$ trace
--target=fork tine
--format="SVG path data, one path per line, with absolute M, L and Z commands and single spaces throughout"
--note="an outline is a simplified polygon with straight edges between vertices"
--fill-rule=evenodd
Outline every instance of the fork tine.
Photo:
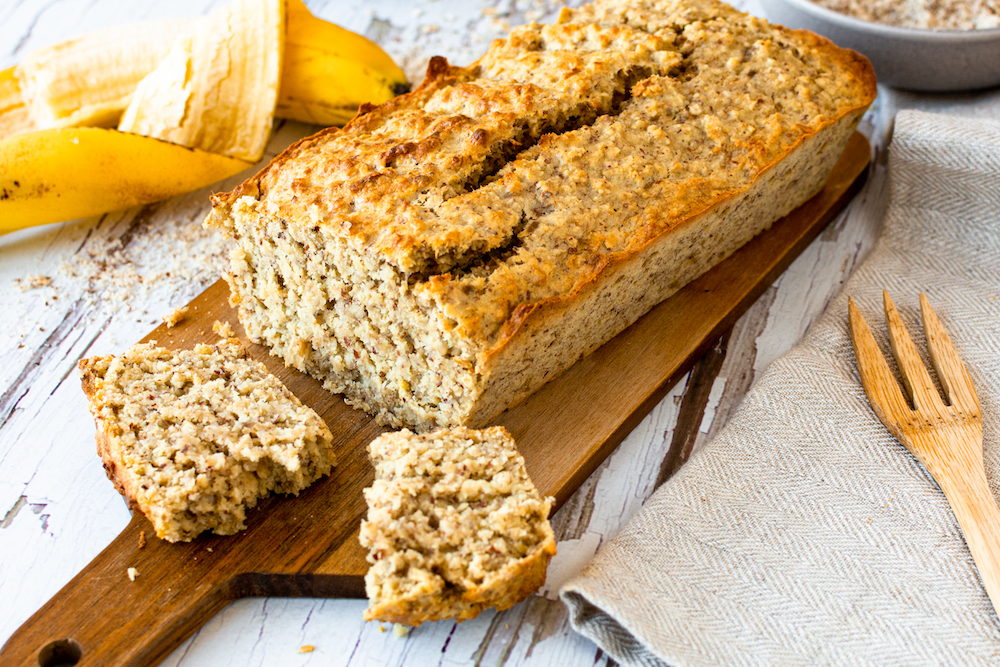
M 853 299 L 849 297 L 849 323 L 852 342 L 863 387 L 871 405 L 879 419 L 892 429 L 890 422 L 898 420 L 910 413 L 910 408 L 884 356 L 879 348 L 867 323 Z
M 904 386 L 913 403 L 916 410 L 926 409 L 935 406 L 943 406 L 941 399 L 919 354 L 906 328 L 887 291 L 883 291 L 885 313 L 891 347 L 897 363 Z
M 920 301 L 922 320 L 931 360 L 950 404 L 967 408 L 979 408 L 979 402 L 971 378 L 960 357 L 938 317 L 931 307 L 925 294 L 921 293 L 919 297 Z

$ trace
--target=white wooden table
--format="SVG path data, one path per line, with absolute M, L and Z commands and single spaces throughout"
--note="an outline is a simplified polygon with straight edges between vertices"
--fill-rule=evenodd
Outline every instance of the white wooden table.
M 162 318 L 216 280 L 223 265 L 221 240 L 199 227 L 207 208 L 207 190 L 152 206 L 0 236 L 0 557 L 0 644 L 123 530 L 130 517 L 121 498 L 107 479 L 94 449 L 94 428 L 74 368 L 80 357 L 120 352 L 154 328 Z M 864 190 L 718 344 L 617 449 L 554 517 L 560 552 L 551 566 L 548 597 L 534 597 L 503 613 L 488 612 L 473 621 L 428 623 L 401 639 L 387 626 L 362 621 L 363 600 L 247 599 L 230 605 L 171 655 L 163 665 L 491 665 L 614 664 L 596 646 L 572 632 L 563 605 L 554 599 L 559 585 L 581 569 L 603 541 L 613 537 L 663 479 L 721 428 L 761 369 L 796 342 L 869 249 L 878 229 L 887 188 L 882 148 L 895 105 L 922 103 L 921 98 L 882 93 L 860 129 L 871 137 L 877 163 Z M 551 0 L 318 0 L 308 3 L 315 13 L 376 40 L 403 66 L 411 80 L 419 80 L 428 57 L 439 53 L 462 65 L 471 61 L 513 24 L 550 19 L 559 6 Z M 10 66 L 31 49 L 91 30 L 151 18 L 193 16 L 224 4 L 226 0 L 162 0 L 138 3 L 127 0 L 10 0 L 0 5 L 0 68 Z M 267 158 L 316 128 L 287 122 L 276 131 Z M 224 191 L 239 182 L 239 177 L 211 189 Z M 758 14 L 753 0 L 742 6 Z

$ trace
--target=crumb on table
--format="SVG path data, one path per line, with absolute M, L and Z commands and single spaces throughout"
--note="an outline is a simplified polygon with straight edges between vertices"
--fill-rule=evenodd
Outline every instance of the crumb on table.
M 177 324 L 184 319 L 190 309 L 186 306 L 175 308 L 168 316 L 164 316 L 163 320 L 168 328 L 172 328 Z
M 228 321 L 223 322 L 223 321 L 216 320 L 213 324 L 212 329 L 214 333 L 221 337 L 226 339 L 235 337 L 235 334 L 231 325 Z
M 126 572 L 128 577 L 130 581 L 135 581 L 139 574 L 138 570 L 134 567 L 128 567 Z
M 52 285 L 52 281 L 51 277 L 43 275 L 35 275 L 29 274 L 23 279 L 17 278 L 15 281 L 22 292 L 43 287 L 47 287 Z

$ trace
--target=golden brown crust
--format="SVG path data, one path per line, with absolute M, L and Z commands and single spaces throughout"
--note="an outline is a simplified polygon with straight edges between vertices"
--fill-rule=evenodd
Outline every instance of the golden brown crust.
M 214 208 L 207 221 L 211 227 L 220 219 L 213 210 L 217 207 L 225 210 L 241 197 L 248 196 L 256 198 L 261 195 L 261 185 L 269 173 L 282 170 L 301 156 L 328 140 L 330 136 L 343 132 L 364 132 L 369 131 L 399 110 L 424 104 L 433 93 L 443 87 L 454 84 L 468 76 L 469 69 L 452 66 L 442 56 L 433 56 L 429 62 L 424 81 L 416 88 L 379 105 L 362 104 L 356 116 L 344 128 L 328 127 L 291 144 L 254 175 L 229 192 L 213 194 L 210 198 Z
M 706 211 L 739 194 L 739 192 L 719 192 L 715 198 L 702 204 L 683 219 L 670 219 L 665 216 L 651 221 L 636 234 L 636 240 L 626 250 L 604 254 L 591 268 L 590 272 L 581 276 L 570 292 L 553 296 L 531 303 L 519 303 L 504 322 L 494 343 L 479 357 L 484 368 L 491 364 L 491 359 L 504 347 L 515 344 L 514 338 L 529 318 L 540 318 L 544 312 L 564 303 L 571 302 L 595 285 L 608 267 L 631 261 L 637 257 L 661 236 L 683 226 L 694 224 Z M 869 60 L 857 52 L 837 47 L 830 41 L 811 32 L 802 30 L 796 32 L 802 34 L 806 41 L 814 41 L 819 47 L 832 47 L 832 55 L 842 60 L 853 76 L 857 76 L 859 89 L 865 91 L 863 99 L 868 100 L 860 108 L 861 112 L 873 101 L 877 92 L 875 75 Z M 860 119 L 859 107 L 845 109 L 814 132 L 804 135 L 760 170 L 758 179 L 772 169 L 800 146 L 805 140 L 848 116 L 855 116 Z M 747 189 L 758 180 L 754 179 Z

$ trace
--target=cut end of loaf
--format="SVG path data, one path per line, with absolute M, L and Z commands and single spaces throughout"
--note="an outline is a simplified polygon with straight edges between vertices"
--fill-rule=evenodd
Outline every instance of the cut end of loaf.
M 331 433 L 317 413 L 304 405 L 258 362 L 251 359 L 238 339 L 232 338 L 213 346 L 199 345 L 192 350 L 173 352 L 150 343 L 136 345 L 122 355 L 82 359 L 79 365 L 83 384 L 97 427 L 98 450 L 108 476 L 133 508 L 138 509 L 153 523 L 157 536 L 172 542 L 188 541 L 206 530 L 225 536 L 245 528 L 246 511 L 271 492 L 296 494 L 329 471 L 335 464 Z
M 555 539 L 547 518 L 554 499 L 541 497 L 526 474 L 523 460 L 508 433 L 500 426 L 479 431 L 461 428 L 416 435 L 406 430 L 381 436 L 368 447 L 377 473 L 373 485 L 364 491 L 369 513 L 361 528 L 360 541 L 369 551 L 368 560 L 371 566 L 365 580 L 369 604 L 364 618 L 415 626 L 422 622 L 451 618 L 466 620 L 491 607 L 504 610 L 525 598 L 543 584 L 548 563 L 556 550 Z

